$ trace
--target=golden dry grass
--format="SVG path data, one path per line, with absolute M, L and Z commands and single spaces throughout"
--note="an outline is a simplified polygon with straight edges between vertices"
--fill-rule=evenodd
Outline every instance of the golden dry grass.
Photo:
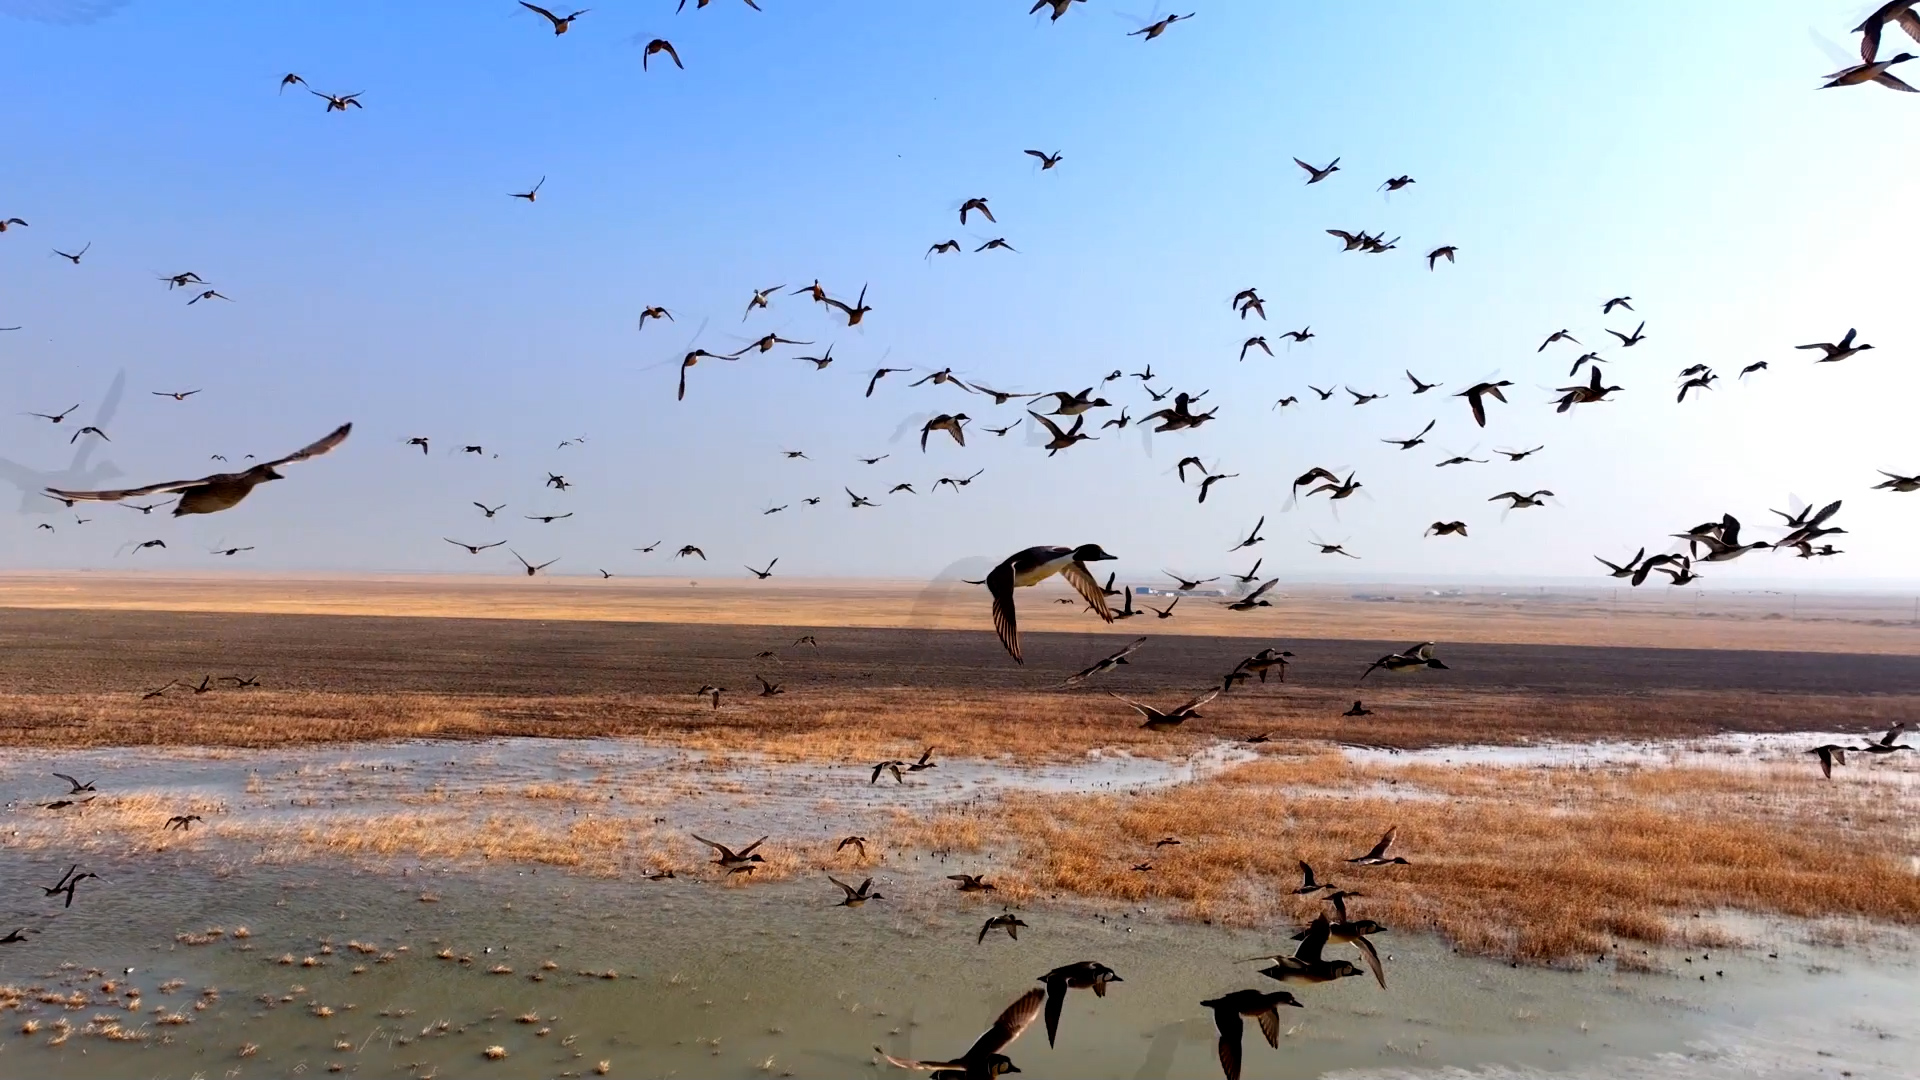
M 1019 874 L 1010 896 L 1062 893 L 1157 905 L 1185 917 L 1258 927 L 1306 920 L 1320 904 L 1291 894 L 1304 858 L 1326 879 L 1364 894 L 1354 911 L 1400 930 L 1433 930 L 1466 951 L 1534 962 L 1578 962 L 1632 944 L 1719 943 L 1722 933 L 1688 917 L 1724 909 L 1807 918 L 1842 916 L 1903 925 L 1920 922 L 1920 879 L 1910 867 L 1903 815 L 1909 811 L 1879 785 L 1831 784 L 1810 768 L 1743 771 L 1702 768 L 1515 769 L 1363 768 L 1326 752 L 1264 759 L 1203 782 L 1135 796 L 1013 796 L 998 804 L 947 811 L 922 822 L 898 820 L 892 842 L 962 850 L 992 848 L 1014 851 Z M 1411 866 L 1354 867 L 1344 861 L 1367 850 L 1390 823 L 1400 827 L 1394 852 L 1410 859 Z M 1178 836 L 1181 846 L 1153 850 L 1155 840 Z M 1130 869 L 1147 859 L 1151 873 Z
M 1131 709 L 1098 692 L 873 688 L 798 689 L 774 698 L 738 697 L 716 712 L 691 695 L 587 694 L 551 697 L 420 693 L 371 694 L 265 690 L 141 701 L 135 694 L 0 693 L 0 746 L 70 748 L 125 745 L 263 747 L 415 738 L 552 737 L 635 737 L 709 751 L 756 751 L 780 760 L 880 760 L 937 745 L 947 754 L 1033 761 L 1077 757 L 1098 746 L 1163 757 L 1185 757 L 1216 739 L 1270 733 L 1275 740 L 1308 739 L 1403 747 L 1703 735 L 1725 730 L 1879 730 L 1920 710 L 1920 695 L 1824 695 L 1675 690 L 1611 696 L 1535 691 L 1458 691 L 1401 682 L 1365 691 L 1373 716 L 1356 721 L 1341 717 L 1353 691 L 1289 687 L 1226 695 L 1202 710 L 1204 717 L 1165 735 L 1145 731 Z M 556 787 L 549 798 L 575 797 Z M 1172 694 L 1142 694 L 1152 702 Z

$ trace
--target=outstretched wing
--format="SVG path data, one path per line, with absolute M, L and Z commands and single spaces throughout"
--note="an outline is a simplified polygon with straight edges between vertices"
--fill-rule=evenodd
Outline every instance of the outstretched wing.
M 1037 987 L 1028 991 L 1004 1010 L 991 1027 L 980 1036 L 963 1057 L 969 1060 L 976 1059 L 998 1053 L 1020 1036 L 1040 1014 L 1047 993 L 1041 988 Z
M 1371 971 L 1381 989 L 1386 989 L 1386 983 L 1382 963 L 1375 947 L 1364 935 L 1355 934 L 1351 938 L 1352 942 L 1359 948 L 1367 965 Z
M 1003 645 L 1017 662 L 1023 663 L 1017 627 L 1013 595 L 1014 575 L 1010 565 L 1003 562 L 990 572 L 986 580 L 986 585 L 992 598 L 992 612 L 996 632 Z
M 1068 564 L 1060 574 L 1098 614 L 1107 622 L 1114 622 L 1114 617 L 1106 602 L 1104 591 L 1084 565 L 1076 561 Z
M 152 494 L 174 492 L 206 483 L 237 478 L 241 473 L 224 473 L 188 480 L 166 482 L 137 488 L 95 491 L 77 491 L 53 488 L 45 489 L 50 493 L 62 498 L 83 501 L 117 501 L 127 498 L 137 498 Z
M 1218 1030 L 1218 1055 L 1226 1080 L 1240 1080 L 1242 1065 L 1242 1044 L 1243 1022 L 1237 1011 L 1231 1008 L 1216 1007 L 1214 1011 L 1216 1026 Z
M 1308 964 L 1318 964 L 1322 958 L 1322 952 L 1330 934 L 1330 924 L 1325 914 L 1317 915 L 1305 933 L 1295 954 L 1295 958 Z
M 343 442 L 350 433 L 353 425 L 349 422 L 340 426 L 322 438 L 284 457 L 263 463 L 266 468 L 302 461 L 325 454 Z

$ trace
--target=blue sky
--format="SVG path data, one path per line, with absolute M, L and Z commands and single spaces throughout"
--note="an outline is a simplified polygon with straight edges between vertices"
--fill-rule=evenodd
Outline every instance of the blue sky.
M 0 563 L 10 568 L 143 566 L 518 572 L 501 551 L 475 559 L 439 539 L 501 540 L 559 572 L 668 572 L 632 546 L 700 544 L 719 573 L 775 557 L 792 574 L 923 576 L 964 557 L 1094 539 L 1123 557 L 1122 571 L 1242 569 L 1225 550 L 1265 513 L 1267 570 L 1287 575 L 1573 576 L 1727 511 L 1756 526 L 1792 500 L 1845 499 L 1843 557 L 1813 563 L 1759 552 L 1708 579 L 1906 580 L 1920 496 L 1869 491 L 1879 469 L 1918 472 L 1910 262 L 1918 100 L 1875 87 L 1818 91 L 1864 6 L 1850 3 L 1356 5 L 1194 1 L 1196 16 L 1150 44 L 1126 33 L 1158 13 L 1136 0 L 1091 0 L 1052 24 L 1017 2 L 722 1 L 675 16 L 670 0 L 600 4 L 559 39 L 512 2 L 209 7 L 135 0 L 78 25 L 3 16 L 87 5 L 0 0 L 0 91 L 17 103 L 0 166 L 0 215 L 32 222 L 0 235 L 0 326 L 9 413 L 82 407 L 67 424 L 0 416 L 0 453 L 21 479 L 70 466 L 72 426 L 93 420 L 118 372 L 126 392 L 89 464 L 111 463 L 129 484 L 200 474 L 213 454 L 280 454 L 351 418 L 354 438 L 228 513 L 173 521 L 101 505 L 75 515 L 51 503 L 0 521 Z M 1158 387 L 1211 391 L 1217 423 L 1147 442 L 1131 428 L 1048 459 L 1021 436 L 986 436 L 1019 409 L 895 375 L 860 397 L 881 362 L 1024 391 L 1075 390 L 1151 363 Z M 1602 350 L 1620 400 L 1556 415 L 1548 403 L 1580 348 L 1537 345 L 1562 326 L 1595 348 L 1646 318 L 1646 343 Z M 673 401 L 678 358 L 692 343 L 727 352 L 768 331 L 834 347 L 835 365 L 818 373 L 791 350 L 693 369 L 687 401 Z M 817 278 L 839 297 L 868 286 L 874 313 L 853 329 L 796 296 L 740 321 L 752 288 Z M 1289 480 L 1312 465 L 1357 470 L 1368 497 L 1283 511 Z M 1517 384 L 1482 432 L 1450 392 L 1497 372 Z M 918 423 L 937 410 L 975 417 L 968 447 L 917 448 Z M 1170 470 L 1187 453 L 1238 474 L 1198 505 Z M 1792 345 L 1835 339 L 1853 325 L 1876 351 L 1820 368 Z M 364 111 L 326 114 L 318 98 L 275 86 L 291 70 L 323 92 L 363 92 Z M 188 306 L 158 276 L 198 272 L 235 301 Z M 1386 256 L 1343 254 L 1327 227 L 1404 236 Z M 1526 463 L 1433 468 L 1441 456 L 1546 444 Z M 1711 394 L 1676 405 L 1677 370 L 1704 361 L 1724 376 Z M 1558 503 L 1502 518 L 1489 495 L 1550 488 Z M 672 39 L 688 68 L 642 71 L 639 41 Z M 1391 394 L 1361 408 L 1313 399 L 1308 383 Z M 1227 298 L 1258 285 L 1272 321 L 1241 322 Z M 1156 407 L 1126 378 L 1103 391 L 1135 417 Z M 1428 522 L 1460 517 L 1474 526 L 1468 541 L 1422 539 Z M 1306 544 L 1315 533 L 1365 557 L 1337 568 Z M 956 207 L 986 195 L 1000 223 L 959 225 Z M 1382 444 L 1432 420 L 1430 444 L 1406 453 Z M 1253 332 L 1266 332 L 1278 355 L 1234 359 Z M 1308 188 L 1293 156 L 1343 169 Z M 1460 263 L 1429 272 L 1421 253 L 1456 243 Z M 671 308 L 678 321 L 634 329 L 646 304 Z M 1600 302 L 1624 293 L 1639 313 L 1601 318 Z M 1026 148 L 1063 151 L 1061 167 L 1040 173 Z M 967 254 L 923 260 L 928 245 L 952 237 Z M 1376 187 L 1402 172 L 1418 183 L 1388 199 Z M 1403 369 L 1446 387 L 1413 398 Z M 987 470 L 958 496 L 932 483 Z M 1308 324 L 1317 337 L 1288 349 L 1277 335 Z M 506 198 L 546 176 L 538 204 Z M 249 543 L 257 550 L 230 561 L 205 550 Z M 80 267 L 49 254 L 93 243 Z M 850 511 L 843 486 L 883 504 Z M 1001 235 L 1019 254 L 970 250 Z M 550 526 L 514 515 L 574 511 Z M 119 550 L 159 536 L 167 553 Z M 185 403 L 149 391 L 202 387 Z M 470 502 L 510 504 L 490 522 Z M 548 470 L 577 487 L 543 491 Z M 447 453 L 468 442 L 499 458 Z

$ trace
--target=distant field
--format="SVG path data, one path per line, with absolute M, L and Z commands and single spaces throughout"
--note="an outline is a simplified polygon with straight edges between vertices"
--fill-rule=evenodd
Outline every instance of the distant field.
M 1920 655 L 1920 630 L 1912 596 L 1708 592 L 1651 588 L 1462 590 L 1462 595 L 1433 595 L 1418 586 L 1280 586 L 1274 607 L 1246 613 L 1228 612 L 1216 598 L 1187 597 L 1167 621 L 1148 616 L 1105 629 L 1076 605 L 1054 604 L 1072 593 L 1052 582 L 1021 594 L 1021 625 L 1039 630 L 1259 637 L 1587 645 Z M 957 583 L 701 580 L 690 578 L 586 580 L 575 578 L 380 576 L 356 577 L 104 575 L 72 572 L 0 575 L 0 608 L 404 616 L 500 619 L 982 630 L 990 626 L 983 590 Z M 1164 608 L 1168 597 L 1148 601 Z
M 988 632 L 804 625 L 342 616 L 4 608 L 0 618 L 0 745 L 172 744 L 257 745 L 418 736 L 643 734 L 692 745 L 758 749 L 799 758 L 893 753 L 919 741 L 937 741 L 954 753 L 1068 756 L 1102 744 L 1177 756 L 1215 739 L 1256 734 L 1414 746 L 1438 743 L 1685 735 L 1724 730 L 1867 730 L 1913 714 L 1920 703 L 1920 656 L 1446 642 L 1440 651 L 1451 670 L 1356 681 L 1370 661 L 1417 635 L 1363 640 L 1282 635 L 1218 637 L 1158 632 L 1176 620 L 1131 623 L 1149 641 L 1128 666 L 1067 691 L 1060 680 L 1121 644 L 1112 634 L 1032 632 L 1024 666 L 1011 662 Z M 1138 717 L 1104 690 L 1168 705 L 1214 685 L 1241 658 L 1270 643 L 1297 654 L 1288 682 L 1253 683 L 1214 702 L 1180 733 L 1141 732 Z M 260 678 L 260 689 L 173 690 L 148 702 L 143 689 L 228 675 Z M 718 711 L 691 692 L 707 681 L 729 688 Z M 1358 697 L 1375 715 L 1353 721 L 1339 716 Z M 1245 632 L 1290 621 L 1278 616 L 1233 624 Z M 785 693 L 763 698 L 759 675 L 784 686 Z M 794 644 L 811 633 L 819 648 Z

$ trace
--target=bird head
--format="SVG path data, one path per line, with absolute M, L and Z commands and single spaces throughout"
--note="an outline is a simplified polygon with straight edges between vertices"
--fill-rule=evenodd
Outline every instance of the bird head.
M 259 474 L 260 481 L 267 481 L 284 479 L 285 477 L 270 466 L 264 466 Z
M 1098 544 L 1089 544 L 1077 547 L 1074 551 L 1074 556 L 1076 560 L 1083 562 L 1116 560 L 1117 556 L 1106 553 Z

